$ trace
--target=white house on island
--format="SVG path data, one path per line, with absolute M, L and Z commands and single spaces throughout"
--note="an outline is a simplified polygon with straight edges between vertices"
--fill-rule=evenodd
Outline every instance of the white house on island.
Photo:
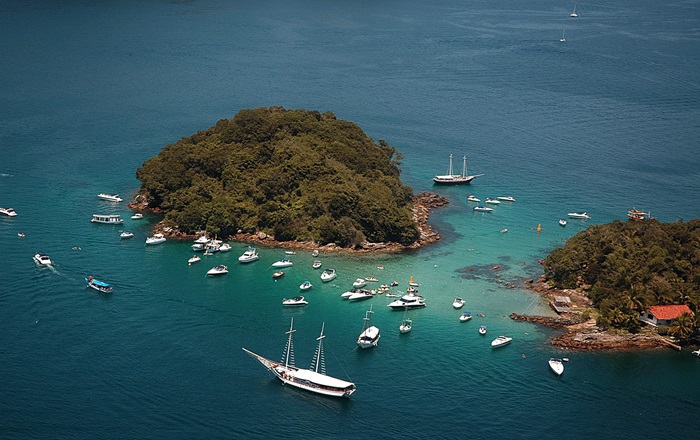
M 660 305 L 649 307 L 639 315 L 641 321 L 654 326 L 670 326 L 681 314 L 686 313 L 693 315 L 693 313 L 687 305 Z

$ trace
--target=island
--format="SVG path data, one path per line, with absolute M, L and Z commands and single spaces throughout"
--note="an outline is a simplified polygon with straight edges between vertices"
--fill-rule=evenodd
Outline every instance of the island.
M 433 194 L 414 195 L 412 190 L 399 179 L 402 154 L 383 140 L 374 141 L 356 124 L 336 118 L 333 113 L 271 107 L 243 110 L 230 119 L 219 120 L 214 126 L 166 146 L 158 155 L 147 160 L 135 173 L 142 185 L 130 208 L 162 213 L 164 217 L 159 231 L 171 236 L 188 236 L 202 233 L 242 241 L 264 241 L 271 245 L 374 251 L 399 251 L 413 248 L 438 240 L 439 236 L 427 223 L 428 211 L 447 202 L 443 197 Z

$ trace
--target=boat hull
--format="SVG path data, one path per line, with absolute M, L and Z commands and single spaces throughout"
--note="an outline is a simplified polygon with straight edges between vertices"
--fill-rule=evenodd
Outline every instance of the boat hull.
M 564 371 L 564 366 L 561 360 L 554 359 L 550 359 L 549 364 L 550 369 L 558 376 L 562 375 Z

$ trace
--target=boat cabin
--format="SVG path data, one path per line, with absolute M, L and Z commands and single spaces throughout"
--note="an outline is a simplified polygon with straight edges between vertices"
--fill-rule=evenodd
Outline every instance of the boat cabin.
M 641 321 L 653 326 L 670 326 L 681 314 L 686 313 L 693 315 L 693 313 L 687 305 L 660 305 L 649 307 L 640 314 L 640 319 Z
M 93 214 L 91 221 L 95 223 L 114 224 L 122 224 L 123 220 L 121 219 L 119 214 Z

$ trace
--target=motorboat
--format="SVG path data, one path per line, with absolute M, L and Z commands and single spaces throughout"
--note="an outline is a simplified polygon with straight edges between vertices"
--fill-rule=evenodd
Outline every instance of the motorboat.
M 344 299 L 348 299 L 355 294 L 359 294 L 363 292 L 372 293 L 368 290 L 364 289 L 357 289 L 353 288 L 341 294 L 340 297 Z
M 394 281 L 390 283 L 390 287 L 395 287 L 399 285 L 398 281 Z
M 628 211 L 628 219 L 634 221 L 642 221 L 649 220 L 653 219 L 650 212 L 644 212 L 633 208 L 632 210 Z
M 217 265 L 205 273 L 208 275 L 220 275 L 227 274 L 228 272 L 228 267 L 224 265 Z
M 281 268 L 293 266 L 293 262 L 286 258 L 284 258 L 274 263 L 273 262 L 271 266 L 277 268 Z
M 410 318 L 404 317 L 399 327 L 400 333 L 403 334 L 410 332 L 412 328 L 412 321 Z
M 390 291 L 390 288 L 388 284 L 381 284 L 379 288 L 378 289 L 378 293 L 382 294 Z
M 97 195 L 100 199 L 112 202 L 122 202 L 123 200 L 124 199 L 120 198 L 118 194 L 111 194 L 101 193 Z
M 487 327 L 485 325 L 481 325 L 478 330 L 480 335 L 485 335 L 487 331 Z
M 163 243 L 167 240 L 166 239 L 164 235 L 159 233 L 157 233 L 152 236 L 147 238 L 145 242 L 146 245 L 155 245 Z
M 330 269 L 325 269 L 322 273 L 320 277 L 323 282 L 327 282 L 331 281 L 337 277 L 337 275 L 335 269 L 328 268 Z
M 501 196 L 497 197 L 497 200 L 501 201 L 514 202 L 515 202 L 515 198 L 511 196 Z
M 203 254 L 203 255 L 208 256 L 214 255 L 214 252 L 213 251 L 209 249 L 205 249 L 204 253 Z
M 473 179 L 482 175 L 483 174 L 475 175 L 468 175 L 467 173 L 466 156 L 463 157 L 463 167 L 462 174 L 453 174 L 453 156 L 454 155 L 450 154 L 449 159 L 449 165 L 448 174 L 444 175 L 437 175 L 433 178 L 434 184 L 444 184 L 451 185 L 462 184 L 466 184 L 470 183 Z
M 452 304 L 452 305 L 455 309 L 459 309 L 462 308 L 465 302 L 461 297 L 456 297 Z
M 591 217 L 585 212 L 571 212 L 566 215 L 570 218 L 579 219 L 590 219 Z
M 87 286 L 98 291 L 102 293 L 112 293 L 113 287 L 109 284 L 98 280 L 93 277 L 94 276 L 90 276 L 85 278 Z
M 309 369 L 302 369 L 294 366 L 293 339 L 294 330 L 292 317 L 290 328 L 286 333 L 288 336 L 282 362 L 276 362 L 258 355 L 244 348 L 244 351 L 258 361 L 286 385 L 323 395 L 335 397 L 348 397 L 356 391 L 357 386 L 353 383 L 325 375 L 325 366 L 323 345 L 325 324 L 323 324 L 320 336 L 317 338 L 318 344 Z
M 255 261 L 259 259 L 259 255 L 257 253 L 256 249 L 252 247 L 248 247 L 248 249 L 237 259 L 241 263 L 247 263 Z
M 120 233 L 120 239 L 129 239 L 134 237 L 134 236 L 133 232 L 129 231 L 124 231 Z
M 560 219 L 559 221 L 559 225 L 563 227 L 565 227 L 567 223 L 567 220 L 565 219 Z
M 319 260 L 314 260 L 312 264 L 312 268 L 315 269 L 317 269 L 321 267 L 322 266 L 322 262 Z
M 197 244 L 202 244 L 204 245 L 210 242 L 212 240 L 205 235 L 201 235 L 193 242 Z
M 275 279 L 279 278 L 285 275 L 285 272 L 283 271 L 277 271 L 279 272 L 275 272 L 272 274 L 272 278 Z
M 412 286 L 408 286 L 406 289 L 406 292 L 409 294 L 417 294 L 419 291 L 416 287 Z
M 307 280 L 300 284 L 299 289 L 302 290 L 308 290 L 313 287 L 311 282 Z
M 501 203 L 499 200 L 491 198 L 486 198 L 484 202 L 485 203 L 489 204 L 493 204 L 497 205 Z
M 491 212 L 495 209 L 492 208 L 483 206 L 484 205 L 480 205 L 475 207 L 474 206 L 473 210 L 479 212 Z
M 467 311 L 466 311 L 462 313 L 462 314 L 459 318 L 460 322 L 466 322 L 472 319 L 472 315 L 471 312 Z
M 388 292 L 386 295 L 386 297 L 398 297 L 399 295 L 395 293 L 391 292 Z
M 207 253 L 212 254 L 216 252 L 219 252 L 221 247 L 224 243 L 220 240 L 211 240 L 211 241 L 204 245 L 205 254 Z
M 418 308 L 422 308 L 426 306 L 424 298 L 422 296 L 414 294 L 403 295 L 400 299 L 391 302 L 387 305 L 394 310 L 408 310 Z
M 301 306 L 309 304 L 307 303 L 309 302 L 304 299 L 304 296 L 298 296 L 288 299 L 283 299 L 282 305 L 286 306 Z
M 478 198 L 472 195 L 470 195 L 467 197 L 467 201 L 470 202 L 480 202 L 482 201 Z
M 696 356 L 700 357 L 700 349 L 697 350 L 693 351 L 690 353 Z
M 206 246 L 205 244 L 201 243 L 194 243 L 191 247 L 192 251 L 195 252 L 202 252 L 206 250 L 205 246 Z
M 363 289 L 359 289 L 355 291 L 349 296 L 346 298 L 350 301 L 360 301 L 372 298 L 375 294 L 371 291 Z
M 35 254 L 33 258 L 36 263 L 41 266 L 41 265 L 46 266 L 50 266 L 52 265 L 52 261 L 48 255 L 38 253 L 36 254 Z
M 139 213 L 137 213 L 133 215 L 129 218 L 136 220 L 141 219 L 143 219 L 143 214 Z
M 494 348 L 500 347 L 508 344 L 512 342 L 512 338 L 504 336 L 499 336 L 491 342 L 491 346 Z
M 562 359 L 554 358 L 550 358 L 548 362 L 550 368 L 557 376 L 561 376 L 563 374 L 564 370 L 564 366 L 563 361 Z
M 414 287 L 420 287 L 420 284 L 414 281 L 414 280 L 413 276 L 410 276 L 409 281 L 409 286 Z
M 320 252 L 316 249 L 312 251 L 312 256 L 314 257 L 318 257 L 319 253 Z
M 356 288 L 361 288 L 367 285 L 367 281 L 365 279 L 361 278 L 357 278 L 353 283 L 353 287 Z
M 194 255 L 194 256 L 188 259 L 188 265 L 190 265 L 198 262 L 201 261 L 201 257 Z
M 231 251 L 232 248 L 230 244 L 226 243 L 224 243 L 220 245 L 219 250 L 221 252 L 227 252 Z
M 0 213 L 8 216 L 13 217 L 17 215 L 13 208 L 6 208 L 0 207 Z
M 296 255 L 296 251 L 285 251 L 285 254 L 288 255 Z
M 93 214 L 91 222 L 95 223 L 108 224 L 122 224 L 123 220 L 121 219 L 119 214 Z
M 376 347 L 380 338 L 380 331 L 378 327 L 374 326 L 370 326 L 370 315 L 374 313 L 370 305 L 370 309 L 366 313 L 365 318 L 363 318 L 363 329 L 357 340 L 357 344 L 363 349 L 374 347 Z
M 378 282 L 378 278 L 373 276 L 367 276 L 369 277 L 365 277 L 365 280 L 369 282 Z

